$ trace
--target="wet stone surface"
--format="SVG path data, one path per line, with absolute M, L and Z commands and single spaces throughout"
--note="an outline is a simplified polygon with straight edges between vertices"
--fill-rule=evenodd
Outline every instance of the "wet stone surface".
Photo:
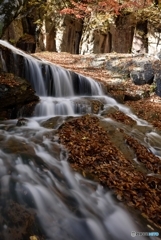
M 33 107 L 32 105 L 34 105 L 38 102 L 39 98 L 35 95 L 35 91 L 32 89 L 30 84 L 25 80 L 19 77 L 17 77 L 10 73 L 1 73 L 0 76 L 0 119 L 11 118 L 15 118 L 17 117 L 19 112 L 22 108 L 25 109 L 25 105 L 27 105 L 28 107 L 28 111 L 26 106 L 26 114 L 27 116 L 31 116 L 31 112 L 33 111 Z M 32 104 L 29 108 L 29 103 L 33 103 Z
M 12 200 L 9 200 L 5 202 L 1 198 L 0 217 L 0 226 L 1 224 L 0 233 L 0 239 L 4 239 L 11 240 L 15 239 L 18 240 L 22 240 L 22 239 L 26 240 L 30 239 L 31 236 L 35 236 L 39 240 L 44 240 L 43 234 L 41 231 L 36 219 L 36 211 L 35 213 L 33 209 L 26 209 L 25 206 L 19 204 Z

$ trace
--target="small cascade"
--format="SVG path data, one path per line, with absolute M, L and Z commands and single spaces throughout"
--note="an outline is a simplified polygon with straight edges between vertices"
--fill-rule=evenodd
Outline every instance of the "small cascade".
M 0 40 L 0 45 L 7 47 L 10 50 L 14 60 L 14 66 L 12 69 L 13 62 L 7 67 L 7 71 L 12 72 L 15 74 L 28 80 L 36 91 L 37 95 L 42 96 L 65 97 L 71 97 L 75 95 L 99 95 L 103 93 L 102 88 L 101 90 L 101 85 L 92 79 L 88 78 L 64 69 L 55 65 L 51 64 L 47 62 L 43 62 L 27 54 L 11 45 L 7 41 Z M 21 61 L 21 65 L 22 71 L 20 71 L 21 69 L 16 72 L 15 66 L 19 66 Z M 1 58 L 4 62 L 2 53 Z M 6 69 L 3 70 L 6 71 Z
M 71 98 L 77 96 L 99 96 L 103 95 L 103 90 L 100 84 L 90 78 L 86 78 L 83 76 L 67 70 L 47 62 L 41 61 L 27 54 L 11 45 L 5 41 L 0 40 L 0 44 L 10 49 L 13 58 L 12 60 L 14 64 L 9 64 L 8 69 L 6 67 L 6 63 L 1 52 L 1 60 L 3 64 L 3 70 L 6 71 L 13 72 L 14 74 L 24 78 L 28 80 L 38 96 L 40 96 L 40 103 L 36 106 L 35 113 L 37 116 L 58 115 L 70 115 L 86 113 L 91 112 L 87 110 L 83 113 L 79 106 L 83 109 L 89 109 L 89 107 L 82 107 L 82 105 L 77 104 L 77 108 Z M 21 68 L 19 67 L 21 63 Z
M 39 98 L 41 99 L 40 103 L 38 103 L 35 109 L 34 115 L 37 116 L 45 116 L 62 115 L 74 115 L 74 111 L 70 99 L 55 98 L 49 97 L 43 97 Z
M 34 230 L 26 239 L 38 239 L 34 224 L 38 224 L 43 239 L 54 240 L 122 240 L 131 240 L 131 232 L 148 231 L 147 225 L 140 217 L 132 216 L 124 206 L 114 198 L 111 192 L 106 190 L 98 184 L 81 176 L 71 170 L 67 161 L 68 155 L 64 147 L 59 144 L 55 131 L 66 119 L 66 116 L 76 116 L 88 113 L 93 113 L 93 102 L 97 102 L 98 106 L 97 113 L 100 118 L 100 121 L 104 121 L 108 131 L 112 139 L 114 134 L 119 137 L 117 129 L 123 129 L 125 133 L 130 135 L 130 131 L 138 139 L 142 141 L 156 154 L 161 154 L 160 135 L 153 132 L 151 125 L 135 116 L 130 109 L 121 104 L 117 103 L 114 99 L 105 95 L 102 86 L 92 79 L 64 69 L 47 62 L 39 60 L 14 47 L 5 41 L 0 40 L 0 45 L 4 46 L 10 50 L 11 58 L 14 64 L 7 63 L 3 51 L 0 54 L 0 58 L 4 71 L 12 72 L 18 76 L 26 78 L 31 84 L 40 98 L 40 102 L 36 105 L 33 117 L 22 119 L 23 123 L 19 126 L 16 120 L 0 121 L 0 205 L 0 213 L 2 216 L 2 225 L 0 229 L 0 239 L 6 240 L 11 239 L 15 240 L 22 239 L 21 231 L 16 231 L 18 227 L 22 225 L 27 232 L 23 223 L 25 221 L 30 225 L 33 225 Z M 145 127 L 148 131 L 142 131 L 134 126 L 130 127 L 104 116 L 110 109 L 117 109 L 128 116 L 136 122 L 137 127 Z M 21 211 L 24 212 L 24 208 L 34 213 L 30 219 L 35 218 L 33 222 L 22 220 L 11 224 L 8 218 L 14 216 L 13 212 L 19 213 L 17 206 L 20 206 Z M 3 206 L 8 207 L 11 201 L 12 213 L 3 211 Z M 52 128 L 44 128 L 46 121 L 51 125 L 53 118 L 55 121 Z M 156 239 L 151 237 L 144 237 L 144 239 Z M 135 240 L 141 239 L 135 236 Z M 15 227 L 11 230 L 11 225 Z M 124 146 L 125 142 L 120 146 Z
M 31 59 L 29 58 L 24 58 L 25 66 L 25 76 L 24 74 L 25 79 L 29 80 L 32 86 L 36 92 L 39 96 L 47 96 L 47 89 L 45 87 L 44 79 L 42 74 L 41 71 L 41 64 L 37 61 L 31 61 Z

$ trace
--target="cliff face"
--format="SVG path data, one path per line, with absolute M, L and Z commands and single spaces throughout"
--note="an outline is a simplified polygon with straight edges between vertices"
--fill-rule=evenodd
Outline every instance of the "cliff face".
M 147 53 L 154 54 L 159 52 L 161 48 L 160 38 L 161 28 L 146 19 L 147 20 L 142 21 L 136 18 L 133 13 L 130 13 L 125 15 L 121 15 L 115 18 L 103 19 L 103 17 L 93 16 L 89 19 L 76 19 L 71 16 L 67 15 L 65 17 L 52 15 L 45 19 L 41 15 L 41 24 L 34 23 L 38 14 L 35 10 L 25 17 L 13 21 L 6 29 L 5 33 L 3 34 L 3 38 L 9 41 L 18 47 L 28 52 L 45 51 L 68 52 L 74 54 L 108 53 L 112 52 L 123 53 Z

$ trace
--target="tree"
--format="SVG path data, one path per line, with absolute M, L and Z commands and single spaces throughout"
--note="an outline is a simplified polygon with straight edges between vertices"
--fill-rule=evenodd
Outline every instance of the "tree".
M 70 0 L 66 1 L 66 7 L 60 10 L 61 15 L 62 14 L 72 14 L 79 18 L 89 17 L 92 12 L 99 13 L 101 12 L 102 13 L 108 12 L 115 15 L 118 15 L 124 12 L 125 11 L 135 11 L 139 9 L 143 9 L 152 5 L 154 1 L 150 0 L 123 0 L 125 1 L 117 0 L 112 0 L 114 1 L 108 0 L 86 0 L 82 1 L 74 0 Z
M 108 0 L 31 0 L 33 1 L 28 1 L 30 5 L 31 6 L 40 7 L 46 9 L 46 13 L 48 14 L 52 12 L 56 12 L 62 14 L 68 14 L 76 16 L 78 18 L 82 18 L 90 16 L 92 12 L 99 13 L 103 13 L 108 12 L 115 15 L 119 15 L 120 14 L 125 10 L 135 11 L 139 9 L 143 9 L 152 5 L 152 4 L 157 1 L 149 0 L 112 0 L 114 1 Z
M 112 17 L 117 17 L 118 15 L 122 15 L 130 13 L 133 13 L 138 21 L 143 21 L 148 20 L 149 22 L 156 23 L 160 24 L 160 14 L 159 1 L 149 0 L 112 0 L 114 1 L 108 0 L 31 0 L 26 2 L 28 2 L 28 6 L 36 9 L 41 8 L 40 12 L 43 12 L 43 18 L 49 17 L 55 15 L 70 15 L 77 18 L 86 19 L 93 17 L 98 19 L 103 19 L 103 23 L 104 22 L 108 21 L 109 16 Z M 37 19 L 37 23 L 41 26 L 42 18 Z

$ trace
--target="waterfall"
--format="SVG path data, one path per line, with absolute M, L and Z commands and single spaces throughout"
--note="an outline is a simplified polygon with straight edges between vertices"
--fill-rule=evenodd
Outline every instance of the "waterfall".
M 41 61 L 27 54 L 11 45 L 7 41 L 0 40 L 0 44 L 10 49 L 14 59 L 14 66 L 12 70 L 12 64 L 7 68 L 1 52 L 1 59 L 3 66 L 4 71 L 8 71 L 25 78 L 30 82 L 36 93 L 40 98 L 41 101 L 36 108 L 36 115 L 42 116 L 55 115 L 71 115 L 75 114 L 75 105 L 71 98 L 77 96 L 95 96 L 103 94 L 103 90 L 100 84 L 90 78 L 86 78 L 83 76 L 64 69 L 50 63 Z M 20 62 L 22 70 L 17 70 Z M 82 113 L 81 110 L 78 110 L 78 103 L 77 105 L 77 112 Z M 66 101 L 60 100 L 66 97 Z
M 147 231 L 146 223 L 143 224 L 133 218 L 126 208 L 114 198 L 112 193 L 96 183 L 83 177 L 79 174 L 72 171 L 69 166 L 67 160 L 68 155 L 65 149 L 58 143 L 57 136 L 55 136 L 55 129 L 50 129 L 44 128 L 41 124 L 44 119 L 50 119 L 50 117 L 71 116 L 75 116 L 93 112 L 90 100 L 96 100 L 104 105 L 104 109 L 97 113 L 101 117 L 101 111 L 111 108 L 117 108 L 135 120 L 137 124 L 150 127 L 147 122 L 137 118 L 130 109 L 118 103 L 113 99 L 105 95 L 101 85 L 92 79 L 72 72 L 47 62 L 39 60 L 21 51 L 4 41 L 0 40 L 0 45 L 7 47 L 14 56 L 14 65 L 18 67 L 20 62 L 23 69 L 16 69 L 6 63 L 2 53 L 0 55 L 4 70 L 11 72 L 27 79 L 40 97 L 40 102 L 36 105 L 34 116 L 25 120 L 25 125 L 20 127 L 16 126 L 16 120 L 0 121 L 0 203 L 6 207 L 10 199 L 27 209 L 26 211 L 32 210 L 36 216 L 37 225 L 41 227 L 43 239 L 54 240 L 126 240 L 131 240 L 131 231 Z M 4 220 L 0 229 L 0 238 L 4 240 L 13 240 L 22 239 L 21 231 L 15 231 L 16 227 L 23 225 L 23 220 L 19 222 L 15 225 L 7 220 L 9 217 L 0 207 L 0 212 Z M 149 139 L 148 144 L 151 142 L 155 134 L 147 135 Z M 117 130 L 117 123 L 107 118 L 106 122 L 111 121 Z M 35 239 L 30 234 L 27 239 Z M 142 133 L 134 132 L 136 136 Z M 12 205 L 12 211 L 14 211 L 14 205 Z M 136 236 L 135 239 L 141 239 Z M 60 120 L 63 122 L 64 118 Z M 154 239 L 150 237 L 147 239 Z

